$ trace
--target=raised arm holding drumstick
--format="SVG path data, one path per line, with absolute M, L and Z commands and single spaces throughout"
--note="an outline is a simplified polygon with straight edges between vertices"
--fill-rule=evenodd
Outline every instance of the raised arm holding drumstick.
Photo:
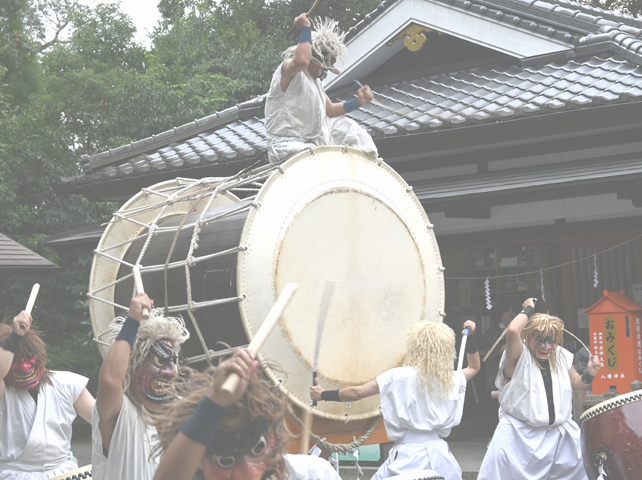
M 558 317 L 542 313 L 534 314 L 535 299 L 531 298 L 523 302 L 523 310 L 517 315 L 506 329 L 506 349 L 500 362 L 495 386 L 501 389 L 499 399 L 502 415 L 481 467 L 478 479 L 483 480 L 502 478 L 548 478 L 552 476 L 573 480 L 585 480 L 586 475 L 583 467 L 579 428 L 572 418 L 572 389 L 586 389 L 600 369 L 599 358 L 592 358 L 584 375 L 580 376 L 572 365 L 573 355 L 562 347 L 564 324 Z M 538 462 L 531 461 L 536 454 Z
M 148 415 L 174 400 L 174 381 L 178 375 L 178 357 L 180 345 L 190 336 L 182 319 L 150 314 L 154 303 L 144 292 L 138 268 L 134 268 L 133 272 L 138 294 L 131 300 L 127 318 L 117 317 L 110 325 L 107 335 L 112 344 L 104 359 L 100 370 L 96 406 L 93 414 L 92 429 L 92 478 L 99 480 L 151 480 L 157 468 L 157 462 L 148 460 L 154 445 L 155 429 L 145 422 Z
M 47 480 L 52 477 L 77 468 L 76 458 L 69 455 L 71 443 L 71 425 L 77 415 L 90 422 L 94 400 L 85 387 L 88 379 L 70 372 L 52 371 L 47 368 L 46 345 L 32 327 L 33 321 L 31 314 L 40 286 L 35 284 L 25 309 L 14 318 L 12 326 L 0 324 L 0 377 L 0 386 L 0 465 L 6 478 L 37 480 Z M 23 411 L 27 415 L 20 415 L 15 413 Z
M 269 159 L 271 163 L 279 162 L 300 151 L 322 145 L 344 145 L 360 149 L 372 154 L 377 154 L 377 148 L 369 134 L 345 114 L 357 110 L 374 99 L 374 95 L 368 84 L 358 89 L 355 97 L 347 101 L 333 103 L 323 89 L 322 82 L 329 72 L 340 74 L 334 63 L 338 60 L 343 60 L 346 54 L 345 34 L 340 31 L 336 21 L 328 19 L 318 20 L 312 25 L 307 14 L 303 13 L 294 19 L 294 25 L 302 31 L 298 43 L 283 52 L 284 61 L 277 68 L 273 75 L 265 106 L 265 124 Z
M 285 455 L 290 436 L 285 421 L 287 398 L 283 392 L 266 381 L 257 369 L 258 363 L 255 356 L 280 317 L 295 289 L 295 285 L 289 283 L 280 296 L 247 349 L 237 349 L 232 357 L 208 372 L 192 375 L 188 386 L 180 394 L 182 398 L 172 405 L 155 421 L 161 443 L 162 457 L 154 480 L 190 480 L 195 479 L 216 480 L 230 479 L 259 480 L 275 474 L 277 479 L 286 477 L 290 480 L 341 480 L 328 462 L 317 457 L 306 455 Z
M 475 323 L 469 320 L 464 323 L 464 330 L 468 330 L 466 348 L 468 368 L 453 370 L 453 363 L 456 356 L 455 335 L 450 327 L 442 323 L 422 322 L 411 327 L 407 334 L 407 351 L 404 366 L 391 369 L 364 385 L 343 388 L 326 392 L 321 385 L 310 387 L 310 393 L 313 400 L 348 402 L 356 401 L 379 393 L 387 437 L 397 443 L 372 479 L 377 480 L 415 470 L 435 470 L 447 480 L 461 479 L 461 469 L 443 439 L 449 435 L 451 428 L 459 424 L 462 417 L 467 382 L 475 376 L 480 368 L 480 360 L 474 335 Z M 395 458 L 403 458 L 404 462 L 395 462 Z

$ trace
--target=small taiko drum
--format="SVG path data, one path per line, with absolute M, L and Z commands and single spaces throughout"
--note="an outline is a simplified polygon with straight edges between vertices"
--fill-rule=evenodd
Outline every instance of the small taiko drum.
M 92 464 L 85 466 L 69 472 L 67 472 L 52 478 L 51 480 L 78 480 L 92 478 Z
M 268 375 L 300 408 L 308 408 L 318 320 L 325 279 L 338 282 L 324 325 L 317 375 L 322 386 L 330 390 L 367 383 L 388 369 L 398 366 L 406 354 L 406 331 L 419 321 L 442 321 L 444 300 L 444 278 L 439 249 L 429 219 L 411 187 L 384 161 L 354 148 L 326 146 L 301 152 L 281 164 L 257 167 L 228 178 L 177 179 L 143 189 L 114 215 L 97 248 L 90 280 L 90 310 L 97 339 L 116 315 L 125 313 L 133 293 L 132 265 L 139 264 L 146 293 L 161 307 L 166 297 L 170 314 L 183 314 L 192 336 L 181 348 L 186 363 L 194 363 L 219 341 L 236 348 L 251 341 L 284 286 L 290 281 L 299 284 L 297 294 L 261 350 L 260 359 L 281 369 L 268 369 Z M 353 403 L 320 402 L 313 415 L 335 421 L 365 420 L 379 416 L 379 398 L 373 397 Z
M 642 391 L 636 391 L 621 395 L 592 407 L 581 416 L 580 423 L 582 442 L 582 452 L 584 464 L 588 477 L 592 480 L 597 480 L 602 475 L 603 480 L 639 480 L 642 476 L 642 400 Z
M 417 470 L 415 471 L 407 472 L 401 475 L 390 477 L 390 480 L 444 480 L 444 477 L 439 474 L 433 470 Z

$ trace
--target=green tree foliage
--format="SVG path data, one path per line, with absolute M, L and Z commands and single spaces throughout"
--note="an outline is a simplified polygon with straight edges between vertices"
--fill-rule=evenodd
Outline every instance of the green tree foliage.
M 33 282 L 41 283 L 42 288 L 33 315 L 48 344 L 52 368 L 74 370 L 96 380 L 99 356 L 93 342 L 85 297 L 92 258 L 92 249 L 79 249 L 57 254 L 43 247 L 38 239 L 50 234 L 106 221 L 118 205 L 89 202 L 82 196 L 60 196 L 53 187 L 62 177 L 80 174 L 79 161 L 81 155 L 97 153 L 165 130 L 215 112 L 228 102 L 231 94 L 243 86 L 243 82 L 197 68 L 179 71 L 169 62 L 158 61 L 164 53 L 148 52 L 134 41 L 135 29 L 129 18 L 112 5 L 100 5 L 92 9 L 59 0 L 47 6 L 41 1 L 11 0 L 0 8 L 0 64 L 0 175 L 0 231 L 54 262 L 62 268 L 46 276 L 15 276 L 0 278 L 0 310 L 3 321 L 8 322 L 23 308 Z M 28 17 L 55 7 L 64 22 L 69 19 L 68 35 L 63 41 L 45 41 L 43 32 L 44 18 L 35 19 Z
M 274 70 L 281 61 L 280 53 L 298 38 L 283 39 L 295 16 L 311 8 L 312 1 L 287 0 L 159 0 L 163 19 L 152 35 L 153 47 L 148 50 L 134 41 L 135 29 L 130 19 L 114 5 L 81 6 L 77 0 L 5 0 L 0 3 L 0 202 L 0 231 L 56 263 L 61 268 L 46 276 L 15 276 L 0 278 L 0 319 L 8 323 L 25 305 L 31 286 L 37 281 L 42 287 L 33 315 L 48 344 L 52 369 L 68 369 L 91 377 L 90 386 L 95 385 L 100 359 L 92 340 L 86 296 L 92 253 L 90 248 L 54 253 L 37 241 L 44 236 L 106 221 L 119 205 L 89 202 L 82 196 L 61 196 L 54 188 L 60 177 L 80 175 L 80 156 L 104 151 L 184 124 L 266 92 Z M 356 23 L 360 16 L 374 9 L 381 0 L 323 0 L 314 15 L 335 17 L 346 30 Z
M 642 16 L 642 0 L 586 0 L 584 2 L 596 7 L 608 10 L 612 10 L 638 17 Z
M 36 59 L 37 45 L 32 39 L 24 21 L 24 13 L 29 5 L 29 0 L 5 0 L 0 10 L 0 80 L 4 82 L 3 93 L 5 99 L 15 103 L 26 102 L 29 95 L 34 92 L 37 86 L 38 72 L 38 65 Z
M 159 8 L 164 20 L 153 36 L 155 54 L 166 64 L 171 63 L 181 74 L 193 69 L 203 72 L 217 73 L 244 82 L 243 88 L 237 90 L 228 105 L 240 102 L 267 92 L 273 72 L 282 60 L 280 53 L 298 40 L 298 32 L 289 38 L 283 38 L 293 23 L 295 17 L 311 8 L 313 2 L 297 0 L 284 1 L 250 0 L 160 0 Z M 338 20 L 341 28 L 347 30 L 359 21 L 362 15 L 375 9 L 381 0 L 353 0 L 349 1 L 327 0 L 319 3 L 313 14 L 312 19 L 328 16 Z

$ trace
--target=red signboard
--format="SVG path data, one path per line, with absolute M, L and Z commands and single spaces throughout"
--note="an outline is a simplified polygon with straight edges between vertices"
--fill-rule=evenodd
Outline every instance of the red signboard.
M 620 395 L 631 391 L 630 384 L 635 380 L 642 380 L 642 334 L 641 329 L 642 307 L 631 301 L 624 295 L 624 291 L 616 292 L 611 292 L 604 290 L 602 299 L 584 312 L 589 314 L 590 347 L 593 354 L 600 357 L 603 367 L 593 382 L 592 390 L 594 394 L 602 394 L 614 386 Z

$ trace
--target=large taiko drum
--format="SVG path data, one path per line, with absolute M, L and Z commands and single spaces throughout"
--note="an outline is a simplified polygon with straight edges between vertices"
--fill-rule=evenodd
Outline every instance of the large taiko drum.
M 587 410 L 580 418 L 580 425 L 582 440 L 582 451 L 584 464 L 588 477 L 592 480 L 597 480 L 603 470 L 604 480 L 639 480 L 642 476 L 642 391 L 633 391 L 601 403 Z
M 102 237 L 95 256 L 90 281 L 90 308 L 94 330 L 98 337 L 116 315 L 123 315 L 134 290 L 130 266 L 140 263 L 145 290 L 159 307 L 165 303 L 165 277 L 170 312 L 184 316 L 192 335 L 182 350 L 186 358 L 205 353 L 195 329 L 197 325 L 210 351 L 220 341 L 233 347 L 249 343 L 287 282 L 296 282 L 300 289 L 261 351 L 261 360 L 278 364 L 286 373 L 267 368 L 272 380 L 283 388 L 300 408 L 308 406 L 318 318 L 325 279 L 338 282 L 325 324 L 320 352 L 318 377 L 326 390 L 365 383 L 404 360 L 406 329 L 421 320 L 442 321 L 444 305 L 444 278 L 439 251 L 429 219 L 407 183 L 380 159 L 356 149 L 328 146 L 299 153 L 284 163 L 251 170 L 221 183 L 221 179 L 178 180 L 153 186 L 136 195 L 118 211 Z M 375 397 L 351 404 L 321 401 L 313 413 L 322 418 L 345 421 L 369 419 L 378 415 L 379 399 Z M 173 243 L 173 252 L 165 275 L 164 266 Z M 176 239 L 177 225 L 183 224 Z
M 81 467 L 77 469 L 57 476 L 50 479 L 51 480 L 79 480 L 92 478 L 92 465 L 86 465 L 88 466 Z

